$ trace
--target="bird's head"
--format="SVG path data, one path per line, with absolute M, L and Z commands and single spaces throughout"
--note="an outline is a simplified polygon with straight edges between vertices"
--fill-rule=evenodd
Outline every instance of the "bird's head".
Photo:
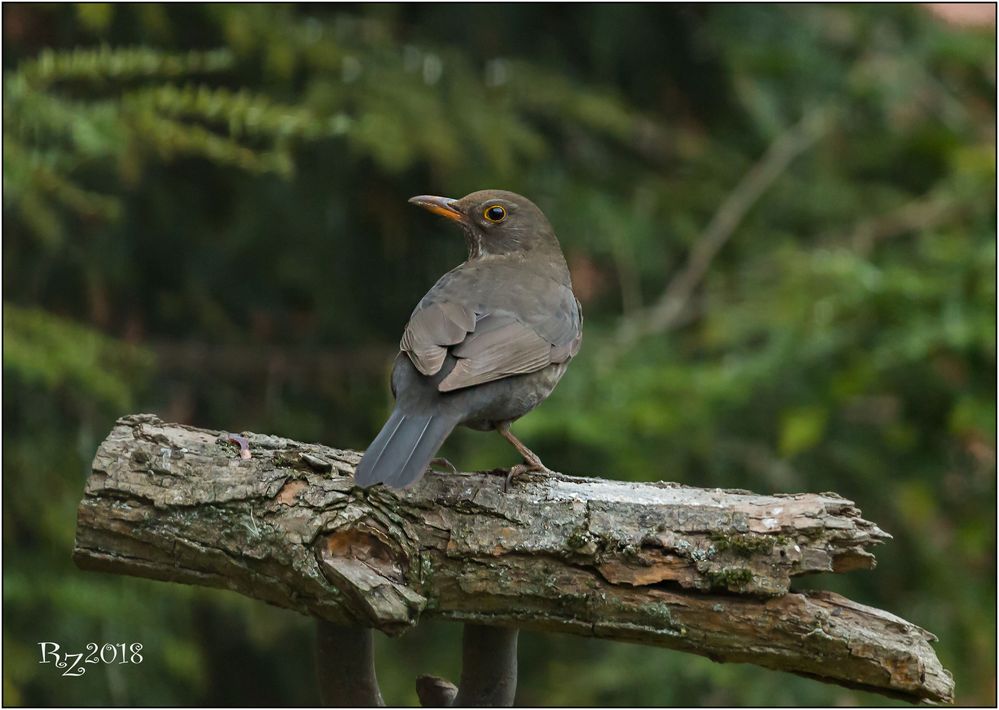
M 561 250 L 550 223 L 541 210 L 530 200 L 518 194 L 502 190 L 480 190 L 458 199 L 427 195 L 412 197 L 409 202 L 458 223 L 465 234 L 470 260 L 489 255 L 499 255 L 538 252 L 537 256 L 554 251 L 561 257 Z

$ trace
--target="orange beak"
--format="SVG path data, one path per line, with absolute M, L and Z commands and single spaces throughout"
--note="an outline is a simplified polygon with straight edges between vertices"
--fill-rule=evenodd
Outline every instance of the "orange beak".
M 408 202 L 423 208 L 431 212 L 455 221 L 464 221 L 464 216 L 459 210 L 454 207 L 456 201 L 450 198 L 428 195 L 421 195 L 410 198 Z

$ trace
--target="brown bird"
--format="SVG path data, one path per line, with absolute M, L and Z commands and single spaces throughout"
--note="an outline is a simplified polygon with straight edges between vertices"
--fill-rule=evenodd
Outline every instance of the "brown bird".
M 460 424 L 483 431 L 496 430 L 516 448 L 525 462 L 512 468 L 506 480 L 523 471 L 549 471 L 537 456 L 511 433 L 510 424 L 539 405 L 551 393 L 581 345 L 582 310 L 573 293 L 568 268 L 555 233 L 542 211 L 527 198 L 507 191 L 484 189 L 457 200 L 434 196 L 415 196 L 410 202 L 457 223 L 464 233 L 469 259 L 443 276 L 417 305 L 403 333 L 391 380 L 396 406 L 384 427 L 368 448 L 356 470 L 356 483 L 366 487 L 380 482 L 397 489 L 418 482 L 448 435 Z

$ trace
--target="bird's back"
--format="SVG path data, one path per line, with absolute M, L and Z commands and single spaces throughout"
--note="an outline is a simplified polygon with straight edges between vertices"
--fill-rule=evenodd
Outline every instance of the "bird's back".
M 432 304 L 447 303 L 460 304 L 480 316 L 488 314 L 509 314 L 556 346 L 564 346 L 576 339 L 581 330 L 581 311 L 569 283 L 553 279 L 522 259 L 498 257 L 491 257 L 463 263 L 440 278 L 414 309 L 414 314 Z

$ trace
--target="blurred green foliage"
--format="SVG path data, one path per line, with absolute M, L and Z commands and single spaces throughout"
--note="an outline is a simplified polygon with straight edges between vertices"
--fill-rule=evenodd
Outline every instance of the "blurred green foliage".
M 838 490 L 894 536 L 875 571 L 805 581 L 897 613 L 936 632 L 941 659 L 955 673 L 959 703 L 995 704 L 996 234 L 994 27 L 956 28 L 916 6 L 632 5 L 365 5 L 349 9 L 280 5 L 4 4 L 4 445 L 4 700 L 6 704 L 315 704 L 309 620 L 221 592 L 78 572 L 70 561 L 76 509 L 93 451 L 116 417 L 133 410 L 228 430 L 250 429 L 362 449 L 388 410 L 387 369 L 402 325 L 423 291 L 464 256 L 459 236 L 406 206 L 409 195 L 504 187 L 532 196 L 550 216 L 567 252 L 587 317 L 584 349 L 550 402 L 515 427 L 552 467 L 575 473 L 777 492 Z M 875 696 L 661 650 L 557 636 L 523 635 L 519 702 L 523 704 L 881 704 Z M 654 303 L 704 237 L 705 227 L 758 159 L 798 121 L 817 112 L 829 117 L 821 136 L 780 174 L 733 229 L 677 322 L 621 346 L 615 336 Z M 419 672 L 458 676 L 458 628 L 429 622 L 401 640 L 378 645 L 383 689 L 390 703 L 416 703 L 412 680 Z M 89 641 L 143 642 L 147 661 L 65 680 L 37 662 L 38 641 L 79 648 Z M 461 431 L 444 451 L 465 468 L 513 464 L 499 438 Z

